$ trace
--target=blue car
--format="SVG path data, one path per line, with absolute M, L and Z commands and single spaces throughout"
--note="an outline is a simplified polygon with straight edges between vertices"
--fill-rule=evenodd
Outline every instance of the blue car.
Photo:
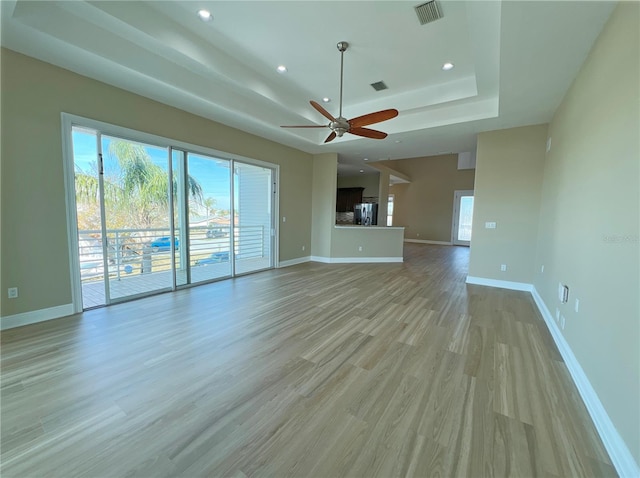
M 229 251 L 225 251 L 219 252 L 212 253 L 209 257 L 204 259 L 200 259 L 195 262 L 195 265 L 203 265 L 227 262 L 229 261 Z
M 157 239 L 153 241 L 150 245 L 153 252 L 166 251 L 170 251 L 171 246 L 169 237 L 165 236 Z M 177 251 L 179 248 L 179 240 L 176 236 L 174 239 L 174 246 Z

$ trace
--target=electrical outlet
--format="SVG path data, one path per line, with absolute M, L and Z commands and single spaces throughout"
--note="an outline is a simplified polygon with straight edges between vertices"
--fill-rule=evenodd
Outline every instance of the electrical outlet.
M 9 299 L 13 299 L 18 298 L 18 288 L 16 287 L 10 287 L 12 288 L 8 288 L 8 297 Z
M 416 233 L 416 237 L 419 237 L 420 235 L 420 233 Z
M 542 265 L 541 268 L 541 273 L 544 273 L 544 267 L 546 266 Z
M 556 309 L 556 321 L 559 322 L 560 318 L 560 311 L 557 307 Z
M 306 246 L 304 244 L 302 247 L 302 251 L 305 251 Z
M 485 228 L 488 229 L 496 229 L 497 224 L 495 223 L 497 222 L 485 222 Z
M 285 223 L 286 223 L 286 218 L 284 215 L 282 218 L 282 222 Z
M 501 272 L 502 270 L 503 272 L 507 270 L 507 265 L 505 264 L 501 264 L 500 268 Z
M 358 251 L 361 252 L 363 251 L 363 247 L 362 246 L 358 246 Z
M 565 317 L 563 316 L 562 315 L 560 319 L 560 323 L 561 329 L 565 330 L 564 329 L 565 327 Z
M 576 298 L 575 301 L 575 312 L 578 313 L 579 311 L 579 299 Z

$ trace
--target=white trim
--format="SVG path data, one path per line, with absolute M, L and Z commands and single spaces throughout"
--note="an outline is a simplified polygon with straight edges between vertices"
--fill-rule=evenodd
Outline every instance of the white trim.
M 322 256 L 310 256 L 310 260 L 313 262 L 330 263 L 331 263 L 331 258 Z
M 413 239 L 404 239 L 404 242 L 411 243 L 429 244 L 440 245 L 449 245 L 449 246 L 453 245 L 452 242 L 440 241 L 425 240 Z
M 275 184 L 275 193 L 273 199 L 272 210 L 272 227 L 274 231 L 274 235 L 272 237 L 272 247 L 271 251 L 272 255 L 272 267 L 276 268 L 280 266 L 279 254 L 280 246 L 280 200 L 280 165 L 274 163 L 271 167 L 273 173 L 273 177 L 272 179 Z
M 75 187 L 75 173 L 73 153 L 73 145 L 71 140 L 72 128 L 72 117 L 66 113 L 61 113 L 63 157 L 64 185 L 65 189 L 66 211 L 68 241 L 69 263 L 70 270 L 72 299 L 73 313 L 79 313 L 83 310 L 79 257 L 78 258 L 79 245 L 77 221 L 77 211 Z
M 404 258 L 399 256 L 397 257 L 329 257 L 311 256 L 311 261 L 317 262 L 337 264 L 356 263 L 402 263 Z
M 0 330 L 4 330 L 54 319 L 59 318 L 75 314 L 73 304 L 62 305 L 13 315 L 0 318 Z
M 305 256 L 307 257 L 303 257 L 295 258 L 290 260 L 280 261 L 278 264 L 278 268 L 288 267 L 291 266 L 303 263 L 310 262 L 311 260 L 311 256 Z
M 470 276 L 467 276 L 466 283 L 469 284 L 479 285 L 507 289 L 521 291 L 526 291 L 531 292 L 533 289 L 533 285 L 528 283 L 515 282 Z
M 534 286 L 531 293 L 536 304 L 547 326 L 574 382 L 609 455 L 616 470 L 620 477 L 640 477 L 640 468 L 608 415 L 596 392 L 590 383 L 588 378 L 554 320 L 550 312 Z

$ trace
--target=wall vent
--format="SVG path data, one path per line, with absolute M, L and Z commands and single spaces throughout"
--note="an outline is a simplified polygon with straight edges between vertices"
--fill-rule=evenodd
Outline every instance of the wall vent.
M 417 15 L 421 25 L 427 24 L 437 20 L 443 17 L 440 6 L 436 0 L 432 0 L 427 2 L 420 5 L 414 7 L 415 11 Z
M 379 91 L 388 89 L 388 87 L 383 81 L 380 81 L 376 82 L 371 84 L 371 85 L 375 91 Z

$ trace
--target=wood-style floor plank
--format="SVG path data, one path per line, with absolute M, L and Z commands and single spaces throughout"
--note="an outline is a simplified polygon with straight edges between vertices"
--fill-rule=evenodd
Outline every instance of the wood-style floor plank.
M 469 250 L 461 247 L 406 244 L 404 264 L 305 264 L 251 275 L 88 312 L 76 316 L 5 331 L 1 338 L 1 434 L 0 471 L 3 477 L 161 477 L 177 476 L 272 477 L 444 477 L 615 476 L 615 472 L 557 349 L 528 293 L 465 284 Z

